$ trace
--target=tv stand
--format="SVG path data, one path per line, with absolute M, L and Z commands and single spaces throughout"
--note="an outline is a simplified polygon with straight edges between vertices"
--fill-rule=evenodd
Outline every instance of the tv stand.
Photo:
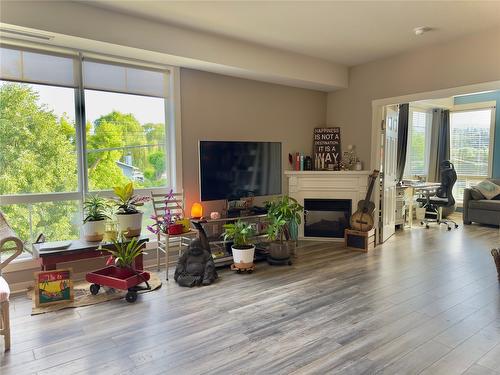
M 255 225 L 257 234 L 252 240 L 256 243 L 255 261 L 265 260 L 267 256 L 265 246 L 256 246 L 260 243 L 265 242 L 265 230 L 267 227 L 267 214 L 246 214 L 233 217 L 227 217 L 216 219 L 205 218 L 197 219 L 191 219 L 192 223 L 202 227 L 207 236 L 216 267 L 220 267 L 229 265 L 233 263 L 230 246 L 231 242 L 227 242 L 222 239 L 223 227 L 224 224 L 234 222 L 240 219 Z M 240 211 L 241 214 L 249 211 Z

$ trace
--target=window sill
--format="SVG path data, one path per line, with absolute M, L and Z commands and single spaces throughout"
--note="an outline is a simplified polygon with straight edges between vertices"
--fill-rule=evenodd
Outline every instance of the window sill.
M 12 262 L 1 271 L 4 273 L 9 273 L 23 271 L 33 269 L 38 269 L 40 268 L 40 264 L 38 260 L 36 259 L 21 259 Z

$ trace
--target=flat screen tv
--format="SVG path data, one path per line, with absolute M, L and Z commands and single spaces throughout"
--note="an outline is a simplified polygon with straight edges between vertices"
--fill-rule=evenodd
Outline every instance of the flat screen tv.
M 218 200 L 229 200 L 252 196 L 261 196 L 282 194 L 282 154 L 280 142 L 251 142 L 229 141 L 200 141 L 199 149 L 200 167 L 201 201 Z

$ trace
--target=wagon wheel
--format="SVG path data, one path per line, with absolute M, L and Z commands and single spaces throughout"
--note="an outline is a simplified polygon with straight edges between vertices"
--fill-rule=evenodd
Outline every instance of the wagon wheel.
M 137 299 L 138 295 L 137 292 L 133 291 L 128 291 L 125 297 L 126 301 L 130 303 L 134 303 Z
M 100 289 L 100 285 L 95 283 L 90 285 L 90 291 L 92 295 L 97 295 Z

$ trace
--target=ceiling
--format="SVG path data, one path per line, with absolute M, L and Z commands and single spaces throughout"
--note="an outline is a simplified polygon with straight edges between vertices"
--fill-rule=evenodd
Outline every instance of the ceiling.
M 82 2 L 86 4 L 174 25 L 279 49 L 286 50 L 350 66 L 357 65 L 428 45 L 443 42 L 488 29 L 500 27 L 500 1 L 300 1 L 204 1 L 95 0 Z M 429 26 L 435 30 L 420 36 L 414 36 L 413 29 L 419 26 Z

